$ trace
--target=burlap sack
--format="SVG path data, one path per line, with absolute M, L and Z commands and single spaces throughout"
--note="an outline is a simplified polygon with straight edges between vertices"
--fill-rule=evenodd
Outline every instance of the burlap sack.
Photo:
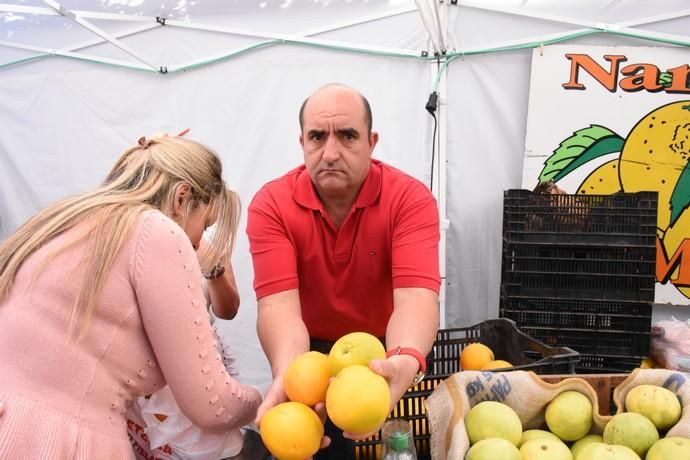
M 464 371 L 453 375 L 441 383 L 426 400 L 426 408 L 431 430 L 431 452 L 433 460 L 462 460 L 469 446 L 464 420 L 472 406 L 484 400 L 493 400 L 507 404 L 518 414 L 524 430 L 544 427 L 544 415 L 546 406 L 555 396 L 564 391 L 573 390 L 583 393 L 590 399 L 593 405 L 593 433 L 601 433 L 610 416 L 600 416 L 596 391 L 582 378 L 567 378 L 555 384 L 550 384 L 543 381 L 533 372 L 519 371 L 498 373 L 475 371 Z
M 681 418 L 668 432 L 666 436 L 677 436 L 690 438 L 690 374 L 666 369 L 635 369 L 628 377 L 615 388 L 613 397 L 619 413 L 625 411 L 625 399 L 631 389 L 639 385 L 648 384 L 661 386 L 668 389 L 676 394 L 680 401 L 682 409 Z

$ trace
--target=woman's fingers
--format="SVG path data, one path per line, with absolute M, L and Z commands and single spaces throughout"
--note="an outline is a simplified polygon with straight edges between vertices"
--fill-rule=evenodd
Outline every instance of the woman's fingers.
M 327 418 L 327 414 L 325 404 L 326 403 L 320 402 L 314 406 L 314 410 L 317 414 L 321 420 L 321 422 L 325 424 L 326 418 Z

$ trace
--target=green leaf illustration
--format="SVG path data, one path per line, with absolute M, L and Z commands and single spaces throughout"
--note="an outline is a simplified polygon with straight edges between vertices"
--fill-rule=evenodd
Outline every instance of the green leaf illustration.
M 559 146 L 545 162 L 539 177 L 540 182 L 551 180 L 557 181 L 584 164 L 601 156 L 620 151 L 624 143 L 624 139 L 614 132 L 602 126 L 596 125 L 590 125 L 589 127 L 576 131 L 573 135 L 561 142 Z
M 675 186 L 670 199 L 671 221 L 669 226 L 673 226 L 683 212 L 690 204 L 690 168 L 687 163 L 679 178 Z

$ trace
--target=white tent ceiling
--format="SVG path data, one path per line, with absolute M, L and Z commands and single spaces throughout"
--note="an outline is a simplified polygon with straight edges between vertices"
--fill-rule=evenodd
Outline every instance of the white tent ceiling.
M 424 108 L 430 91 L 441 92 L 434 160 L 434 190 L 448 224 L 444 245 L 446 326 L 468 325 L 497 315 L 500 277 L 502 190 L 521 186 L 531 49 L 563 41 L 580 44 L 651 46 L 690 46 L 690 6 L 686 0 L 578 0 L 491 0 L 435 2 L 431 0 L 290 0 L 270 1 L 28 0 L 0 4 L 0 239 L 35 212 L 55 199 L 96 186 L 118 154 L 142 135 L 191 128 L 191 136 L 216 148 L 225 162 L 227 179 L 246 205 L 260 185 L 299 163 L 297 112 L 303 98 L 323 83 L 340 81 L 358 88 L 371 100 L 375 127 L 382 136 L 375 155 L 430 184 L 433 121 Z M 255 303 L 251 286 L 253 273 L 243 230 L 233 260 L 243 301 L 239 317 L 223 327 L 236 349 L 246 381 L 264 385 L 269 375 L 254 333 Z

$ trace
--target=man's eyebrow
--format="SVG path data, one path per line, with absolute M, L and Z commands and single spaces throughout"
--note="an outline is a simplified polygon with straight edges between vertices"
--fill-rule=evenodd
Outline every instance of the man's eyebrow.
M 342 128 L 337 130 L 338 134 L 343 135 L 349 135 L 355 137 L 359 137 L 359 132 L 354 128 Z
M 308 136 L 319 135 L 323 135 L 325 131 L 324 130 L 314 129 L 310 129 L 308 132 Z

